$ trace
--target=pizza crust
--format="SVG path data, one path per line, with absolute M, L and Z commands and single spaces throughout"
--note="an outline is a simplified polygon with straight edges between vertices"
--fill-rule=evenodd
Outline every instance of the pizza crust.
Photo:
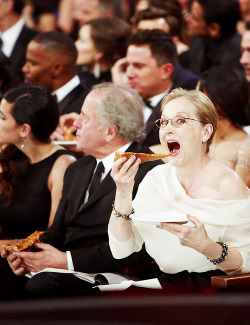
M 2 249 L 4 249 L 8 251 L 15 251 L 13 252 L 21 251 L 25 250 L 29 248 L 37 241 L 39 241 L 40 236 L 45 232 L 43 231 L 36 231 L 34 232 L 26 238 L 21 240 L 15 244 L 7 244 L 2 246 Z
M 163 154 L 151 154 L 143 153 L 125 152 L 115 152 L 115 156 L 114 161 L 115 161 L 122 157 L 126 157 L 127 159 L 127 160 L 132 156 L 136 156 L 137 160 L 139 158 L 141 159 L 141 163 L 145 163 L 144 162 L 157 160 L 165 158 L 171 155 L 171 153 Z

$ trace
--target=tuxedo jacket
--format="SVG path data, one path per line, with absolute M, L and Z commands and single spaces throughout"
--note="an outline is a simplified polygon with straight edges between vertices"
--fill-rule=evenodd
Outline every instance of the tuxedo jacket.
M 16 76 L 22 80 L 24 79 L 24 76 L 22 72 L 22 68 L 24 65 L 26 61 L 26 49 L 28 44 L 38 32 L 29 28 L 24 25 L 24 26 L 16 42 L 10 57 L 11 63 L 11 72 L 12 76 Z
M 60 115 L 66 114 L 68 113 L 75 112 L 79 114 L 81 111 L 82 106 L 86 96 L 87 96 L 88 92 L 86 88 L 84 88 L 82 84 L 78 84 L 67 96 L 64 97 L 62 101 L 58 102 Z
M 153 259 L 146 253 L 145 249 L 126 258 L 118 260 L 114 259 L 109 248 L 107 229 L 110 216 L 115 195 L 116 187 L 114 182 L 109 173 L 101 183 L 84 206 L 80 208 L 83 202 L 88 187 L 90 183 L 95 166 L 95 159 L 91 156 L 85 156 L 70 166 L 67 170 L 65 174 L 62 198 L 60 203 L 52 226 L 45 231 L 40 240 L 50 244 L 62 251 L 70 251 L 71 253 L 75 270 L 89 273 L 104 272 L 115 272 L 124 267 L 139 264 L 144 264 L 149 263 Z M 135 179 L 135 184 L 133 194 L 133 198 L 137 191 L 139 184 L 149 170 L 158 165 L 164 163 L 160 160 L 141 164 Z M 152 153 L 149 149 L 141 146 L 134 142 L 126 151 Z
M 146 129 L 145 127 L 146 136 L 143 142 L 143 145 L 149 147 L 153 145 L 160 144 L 159 133 L 159 128 L 157 128 L 154 122 L 155 121 L 160 118 L 161 118 L 161 101 L 159 101 L 157 105 L 153 108 L 152 107 L 152 112 L 146 123 Z
M 200 37 L 194 37 L 192 43 L 191 48 L 187 51 L 183 53 L 179 56 L 179 61 L 183 67 L 191 71 L 199 76 L 203 72 L 214 66 L 226 65 L 230 67 L 230 66 L 234 65 L 239 65 L 239 61 L 241 56 L 241 37 L 239 33 L 235 32 L 232 36 L 223 38 L 218 40 L 211 43 L 207 43 Z
M 198 81 L 198 77 L 197 75 L 181 66 L 181 64 L 177 63 L 175 70 L 175 76 L 173 82 L 172 89 L 180 87 L 184 89 L 190 90 L 195 89 Z

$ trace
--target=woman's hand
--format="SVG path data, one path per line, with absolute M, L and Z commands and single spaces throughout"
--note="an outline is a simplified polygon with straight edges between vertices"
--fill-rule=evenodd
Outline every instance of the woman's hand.
M 55 131 L 51 134 L 50 139 L 53 141 L 63 141 L 64 139 L 64 133 L 63 128 L 66 127 L 69 133 L 74 133 L 76 130 L 75 126 L 73 124 L 75 121 L 79 116 L 79 114 L 75 112 L 70 112 L 72 113 L 61 115 L 60 117 L 58 126 Z
M 113 179 L 116 184 L 117 190 L 116 194 L 120 194 L 121 193 L 122 195 L 131 194 L 133 189 L 135 176 L 138 170 L 141 160 L 136 158 L 135 156 L 131 156 L 126 162 L 126 157 L 123 157 L 114 162 L 111 172 L 111 175 Z
M 130 215 L 132 208 L 132 191 L 133 189 L 135 176 L 138 170 L 141 160 L 136 158 L 135 156 L 131 156 L 126 162 L 126 157 L 122 157 L 115 161 L 112 168 L 111 175 L 116 184 L 117 189 L 116 190 L 115 203 L 114 201 L 116 211 L 124 215 Z M 123 241 L 127 241 L 130 237 L 132 233 L 132 227 L 131 222 L 121 217 L 117 217 L 113 209 L 109 223 L 109 229 L 118 240 Z
M 164 229 L 172 233 L 178 237 L 181 245 L 184 246 L 190 247 L 203 254 L 205 254 L 207 248 L 210 242 L 212 242 L 210 238 L 208 236 L 203 223 L 199 221 L 196 217 L 188 215 L 187 214 L 187 218 L 194 224 L 194 227 L 190 227 L 183 225 L 175 223 L 166 223 L 162 222 L 160 226 L 156 226 L 159 228 Z

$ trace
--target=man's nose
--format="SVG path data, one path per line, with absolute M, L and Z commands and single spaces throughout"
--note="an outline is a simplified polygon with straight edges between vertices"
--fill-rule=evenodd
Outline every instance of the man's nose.
M 127 77 L 133 77 L 135 73 L 134 70 L 134 68 L 132 66 L 128 65 L 126 69 L 126 72 L 125 73 Z
M 240 57 L 240 62 L 241 64 L 250 63 L 250 55 L 246 55 L 248 54 L 246 52 L 242 52 L 241 59 Z M 248 61 L 247 59 L 248 57 Z
M 22 72 L 25 73 L 27 73 L 29 69 L 27 61 L 22 68 Z
M 77 129 L 81 128 L 81 116 L 79 116 L 73 123 L 73 124 Z

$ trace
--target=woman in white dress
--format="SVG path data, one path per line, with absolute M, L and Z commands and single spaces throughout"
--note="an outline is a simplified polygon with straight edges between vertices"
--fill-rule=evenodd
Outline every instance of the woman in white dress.
M 111 175 L 116 183 L 117 189 L 114 205 L 109 224 L 109 234 L 111 251 L 115 258 L 122 258 L 136 251 L 140 250 L 144 242 L 148 252 L 156 262 L 163 273 L 163 281 L 179 284 L 196 283 L 209 284 L 211 276 L 217 274 L 250 272 L 250 192 L 236 172 L 210 158 L 209 149 L 217 127 L 218 119 L 215 107 L 206 95 L 197 90 L 187 91 L 180 89 L 175 89 L 165 97 L 162 103 L 162 115 L 160 120 L 156 121 L 156 125 L 160 128 L 160 140 L 166 151 L 172 153 L 167 164 L 155 168 L 148 173 L 140 185 L 135 199 L 132 204 L 132 191 L 135 177 L 140 161 L 133 156 L 124 163 L 125 158 L 121 158 L 114 163 Z M 187 216 L 188 223 L 183 224 L 164 222 L 157 226 L 139 221 L 138 218 L 149 219 L 162 217 L 167 212 L 173 215 L 177 212 Z M 137 220 L 131 221 L 132 205 Z

